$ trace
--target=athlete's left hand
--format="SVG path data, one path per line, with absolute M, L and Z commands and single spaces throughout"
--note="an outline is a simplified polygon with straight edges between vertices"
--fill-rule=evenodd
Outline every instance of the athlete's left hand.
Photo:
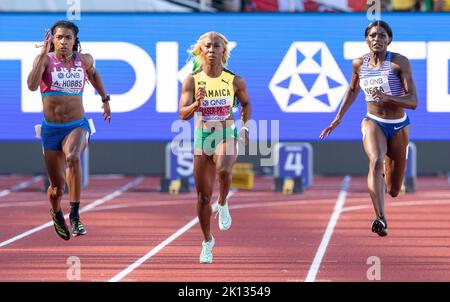
M 386 94 L 382 92 L 377 88 L 374 88 L 373 92 L 372 93 L 372 98 L 377 102 L 386 102 L 388 99 Z
M 103 116 L 104 120 L 108 119 L 108 123 L 110 123 L 111 117 L 111 111 L 109 103 L 109 101 L 105 101 L 107 102 L 104 102 L 102 106 L 103 110 Z
M 245 145 L 247 145 L 249 142 L 249 133 L 247 128 L 241 128 L 240 132 L 239 133 L 239 140 Z

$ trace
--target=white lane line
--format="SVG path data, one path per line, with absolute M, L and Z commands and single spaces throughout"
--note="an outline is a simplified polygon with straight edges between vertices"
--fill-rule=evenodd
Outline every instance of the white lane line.
M 148 253 L 137 260 L 125 269 L 109 280 L 109 282 L 117 282 L 121 280 L 146 261 L 148 260 L 172 242 L 191 228 L 199 222 L 198 217 L 195 217 L 185 225 L 179 229 L 174 233 L 158 245 L 148 252 Z M 237 191 L 231 190 L 228 194 L 227 198 L 229 198 Z M 213 206 L 213 212 L 215 212 L 217 208 L 217 201 Z
M 192 227 L 198 223 L 198 216 L 189 222 L 166 239 L 157 246 L 150 251 L 145 255 L 140 258 L 118 274 L 109 280 L 109 282 L 117 282 L 119 281 L 129 274 L 134 270 L 156 254 L 165 247 L 180 236 L 187 231 Z
M 337 201 L 323 237 L 319 247 L 317 251 L 307 276 L 305 280 L 307 282 L 314 282 L 316 278 L 318 272 L 323 258 L 337 222 L 342 211 L 346 198 L 350 184 L 351 177 L 348 175 L 344 177 L 340 192 Z
M 142 182 L 144 178 L 143 176 L 139 176 L 117 190 L 116 191 L 105 196 L 80 209 L 80 213 L 89 211 L 100 205 L 121 195 L 125 192 Z M 18 235 L 14 237 L 0 243 L 0 247 L 3 247 L 42 230 L 53 225 L 52 220 L 46 223 L 29 230 Z M 64 216 L 66 220 L 69 217 L 69 213 Z
M 29 185 L 41 180 L 43 177 L 41 174 L 40 176 L 36 176 L 32 178 L 22 182 L 12 187 L 12 188 L 1 191 L 0 192 L 0 197 L 3 197 L 8 195 L 13 192 L 18 191 L 29 186 Z

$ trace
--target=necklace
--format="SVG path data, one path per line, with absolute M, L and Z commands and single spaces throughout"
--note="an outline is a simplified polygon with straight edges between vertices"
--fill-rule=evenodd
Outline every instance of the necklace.
M 66 62 L 68 62 L 72 60 L 73 56 L 73 51 L 72 53 L 66 56 L 65 61 Z
M 65 63 L 67 63 L 71 61 L 74 56 L 73 51 L 72 53 L 66 56 L 62 56 L 61 54 L 61 59 L 59 59 Z

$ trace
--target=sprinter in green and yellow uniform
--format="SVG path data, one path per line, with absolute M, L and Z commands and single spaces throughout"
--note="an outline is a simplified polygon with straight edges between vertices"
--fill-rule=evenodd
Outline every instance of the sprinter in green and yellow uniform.
M 229 57 L 228 41 L 222 34 L 215 32 L 209 32 L 202 35 L 190 51 L 196 65 L 193 72 L 183 83 L 179 109 L 179 113 L 182 120 L 187 120 L 195 116 L 194 159 L 194 175 L 197 193 L 197 213 L 204 238 L 200 259 L 200 263 L 213 263 L 212 249 L 215 243 L 214 238 L 210 231 L 210 220 L 212 212 L 211 201 L 216 174 L 219 182 L 218 213 L 220 230 L 228 230 L 231 226 L 231 218 L 228 208 L 227 198 L 231 184 L 232 167 L 237 158 L 237 139 L 248 144 L 248 129 L 247 124 L 250 118 L 251 107 L 244 79 L 234 74 L 225 68 Z M 239 134 L 234 122 L 233 109 L 238 102 L 242 105 L 241 118 L 244 126 L 240 129 Z

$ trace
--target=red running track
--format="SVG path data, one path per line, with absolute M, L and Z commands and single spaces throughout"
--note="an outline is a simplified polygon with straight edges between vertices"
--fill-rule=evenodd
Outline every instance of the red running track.
M 381 281 L 450 281 L 450 186 L 445 178 L 418 178 L 417 193 L 402 195 L 396 198 L 386 197 L 389 235 L 382 238 L 370 232 L 370 224 L 374 214 L 367 191 L 365 177 L 352 177 L 340 212 L 333 211 L 339 199 L 343 177 L 315 177 L 313 186 L 302 194 L 288 195 L 272 192 L 272 178 L 257 177 L 254 190 L 235 192 L 229 202 L 233 225 L 228 232 L 218 230 L 217 220 L 212 217 L 212 232 L 215 237 L 214 264 L 198 264 L 202 238 L 200 228 L 195 219 L 195 193 L 172 195 L 158 193 L 159 179 L 155 177 L 91 177 L 89 187 L 83 192 L 82 205 L 91 208 L 80 215 L 88 231 L 88 235 L 65 241 L 60 239 L 49 224 L 49 205 L 44 193 L 42 179 L 32 180 L 26 187 L 15 190 L 9 190 L 20 183 L 29 181 L 31 176 L 0 177 L 0 201 L 0 281 L 70 281 L 71 255 L 79 259 L 82 281 L 274 281 L 304 281 L 314 271 L 313 262 L 317 265 L 316 275 L 308 281 L 368 281 L 367 272 L 373 263 L 367 263 L 369 257 L 379 257 Z M 327 231 L 331 235 L 325 245 L 323 239 L 332 216 L 337 218 L 335 227 Z M 63 201 L 63 212 L 68 215 L 68 201 L 66 195 Z M 320 245 L 324 256 L 316 261 Z

